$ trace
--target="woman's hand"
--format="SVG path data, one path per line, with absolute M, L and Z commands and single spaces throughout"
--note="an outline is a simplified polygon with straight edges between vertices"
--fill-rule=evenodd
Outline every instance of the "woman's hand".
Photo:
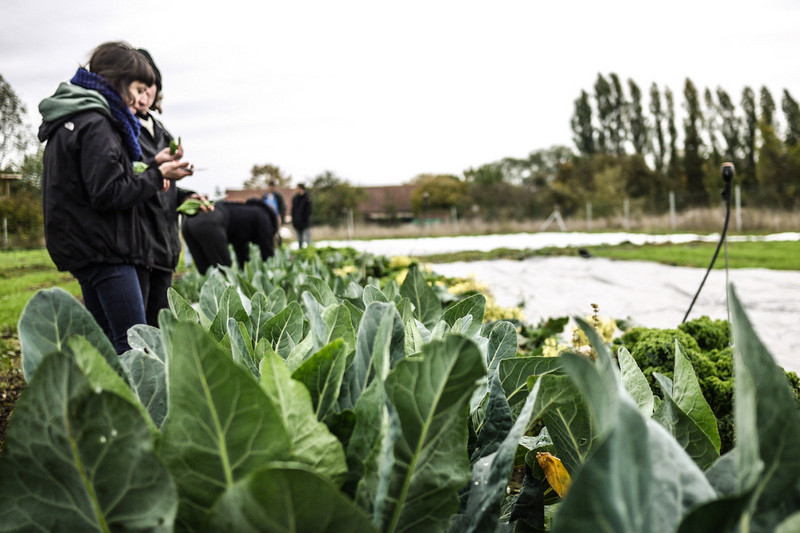
M 214 211 L 214 207 L 213 203 L 208 202 L 207 197 L 194 193 L 188 197 L 191 198 L 197 199 L 201 201 L 200 210 L 207 212 Z
M 191 175 L 192 175 L 193 171 L 189 162 L 172 161 L 167 161 L 159 164 L 159 168 L 164 178 L 172 180 L 179 180 Z
M 184 153 L 182 145 L 179 145 L 175 153 L 173 154 L 170 153 L 170 148 L 166 147 L 157 154 L 155 158 L 156 163 L 160 165 L 163 163 L 171 161 L 177 161 L 181 159 Z

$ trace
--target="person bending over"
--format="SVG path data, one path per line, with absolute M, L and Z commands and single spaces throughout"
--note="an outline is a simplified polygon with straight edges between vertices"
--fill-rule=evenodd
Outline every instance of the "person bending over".
M 201 212 L 184 220 L 182 226 L 182 234 L 199 272 L 205 274 L 210 267 L 218 265 L 231 266 L 232 262 L 229 250 L 229 245 L 233 247 L 239 269 L 250 259 L 250 243 L 256 244 L 260 249 L 262 260 L 274 255 L 274 240 L 277 227 L 277 217 L 274 211 L 259 198 L 252 198 L 243 203 L 231 202 L 217 202 L 213 211 Z

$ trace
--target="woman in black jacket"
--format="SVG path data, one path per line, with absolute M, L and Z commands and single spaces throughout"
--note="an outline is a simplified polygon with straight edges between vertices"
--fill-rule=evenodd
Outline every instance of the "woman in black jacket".
M 93 51 L 87 69 L 80 68 L 70 82 L 61 84 L 54 95 L 42 101 L 39 107 L 43 120 L 39 133 L 39 141 L 47 141 L 43 158 L 42 188 L 46 247 L 58 270 L 71 272 L 80 283 L 85 305 L 110 339 L 119 354 L 128 349 L 127 331 L 132 326 L 146 321 L 135 265 L 148 264 L 150 249 L 136 206 L 156 194 L 163 186 L 163 179 L 182 179 L 187 173 L 178 169 L 186 165 L 165 151 L 142 173 L 135 174 L 132 162 L 138 160 L 141 152 L 138 142 L 139 125 L 129 109 L 135 98 L 154 83 L 154 74 L 145 57 L 124 42 L 103 43 Z
M 189 197 L 200 198 L 195 192 L 178 187 L 166 179 L 164 189 L 139 206 L 143 220 L 147 238 L 153 253 L 147 256 L 151 259 L 146 265 L 137 265 L 137 272 L 144 302 L 147 324 L 158 327 L 158 311 L 168 307 L 167 291 L 172 284 L 173 273 L 178 264 L 181 248 L 177 207 Z M 159 153 L 170 146 L 173 137 L 150 110 L 161 112 L 160 108 L 162 84 L 161 74 L 150 54 L 144 49 L 137 50 L 144 55 L 154 72 L 155 79 L 146 92 L 136 99 L 131 110 L 142 127 L 138 138 L 142 153 L 142 161 L 149 164 L 154 161 Z M 183 148 L 180 144 L 175 155 L 179 158 L 183 156 Z M 204 203 L 201 209 L 207 210 Z

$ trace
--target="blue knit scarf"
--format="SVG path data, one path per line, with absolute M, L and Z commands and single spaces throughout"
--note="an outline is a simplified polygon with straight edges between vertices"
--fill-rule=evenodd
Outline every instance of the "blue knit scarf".
M 140 129 L 139 122 L 124 103 L 119 92 L 100 75 L 88 71 L 80 67 L 70 82 L 84 88 L 97 91 L 104 96 L 109 105 L 112 116 L 119 121 L 124 144 L 131 160 L 136 162 L 141 156 L 141 150 L 138 140 Z

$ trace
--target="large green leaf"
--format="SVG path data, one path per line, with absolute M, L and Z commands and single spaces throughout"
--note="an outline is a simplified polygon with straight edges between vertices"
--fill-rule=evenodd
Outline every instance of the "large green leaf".
M 326 335 L 322 340 L 324 346 L 337 339 L 342 339 L 345 344 L 345 351 L 349 352 L 355 349 L 356 345 L 356 331 L 353 325 L 350 311 L 346 305 L 342 304 L 338 304 L 327 307 L 321 315 L 326 326 Z
M 534 407 L 539 397 L 540 380 L 535 386 L 525 403 L 515 423 L 509 429 L 492 453 L 478 460 L 472 467 L 472 474 L 465 513 L 459 517 L 457 530 L 451 526 L 452 533 L 494 532 L 498 526 L 498 522 L 502 501 L 506 494 L 510 475 L 519 442 L 532 420 L 539 416 L 541 412 L 534 413 Z M 497 383 L 498 393 L 502 394 L 502 389 L 499 385 L 499 379 L 496 375 L 493 381 Z M 492 392 L 496 390 L 493 385 Z
M 665 397 L 654 413 L 653 418 L 667 429 L 695 462 L 704 470 L 708 468 L 720 457 L 714 446 L 714 444 L 700 426 L 677 403 L 673 396 L 673 382 L 666 377 L 658 373 L 653 373 L 660 386 Z
M 487 354 L 486 363 L 490 374 L 496 371 L 503 360 L 516 356 L 518 352 L 517 333 L 516 329 L 513 324 L 507 321 L 500 321 L 494 325 L 490 331 L 488 337 Z
M 53 353 L 43 359 L 16 406 L 0 461 L 0 529 L 5 532 L 42 531 L 68 531 L 103 532 L 114 531 L 165 532 L 172 531 L 177 505 L 175 487 L 167 471 L 154 453 L 151 431 L 141 412 L 126 399 L 93 384 L 64 353 Z M 98 355 L 95 368 L 104 363 Z
M 478 382 L 486 373 L 482 355 L 474 343 L 465 338 L 453 335 L 442 341 L 434 341 L 424 347 L 422 357 L 402 359 L 386 378 L 386 394 L 399 415 L 401 433 L 394 450 L 385 498 L 376 493 L 375 509 L 380 511 L 379 520 L 385 533 L 405 531 L 424 532 L 446 530 L 450 515 L 458 508 L 458 492 L 469 479 L 469 464 L 466 452 L 467 434 L 466 418 L 469 400 Z
M 595 443 L 596 431 L 583 397 L 568 376 L 547 374 L 537 379 L 540 389 L 536 411 L 542 413 L 541 417 L 558 451 L 558 455 L 568 472 L 573 475 L 579 471 Z
M 279 287 L 278 287 L 269 292 L 267 300 L 268 304 L 267 310 L 271 312 L 276 314 L 286 307 L 288 302 L 286 292 Z
M 736 436 L 735 460 L 736 490 L 730 497 L 698 508 L 684 520 L 679 531 L 683 533 L 693 533 L 714 519 L 728 527 L 719 531 L 772 531 L 795 510 L 800 499 L 800 485 L 797 481 L 800 476 L 800 414 L 794 396 L 783 371 L 775 362 L 756 334 L 732 285 L 728 286 L 728 292 L 733 338 L 735 390 L 734 401 Z
M 716 417 L 703 395 L 696 375 L 691 363 L 676 338 L 675 343 L 675 362 L 673 378 L 672 396 L 678 407 L 690 417 L 710 440 L 718 455 L 720 448 L 720 439 Z
M 238 321 L 234 318 L 228 318 L 227 329 L 230 341 L 231 349 L 231 354 L 234 361 L 241 364 L 246 367 L 257 377 L 259 376 L 259 366 L 255 360 L 254 347 L 246 324 Z
M 218 302 L 218 309 L 209 331 L 219 342 L 228 332 L 228 321 L 234 318 L 237 322 L 250 324 L 249 317 L 244 307 L 240 296 L 235 287 L 229 285 L 224 291 Z
M 374 373 L 378 371 L 379 379 L 384 379 L 390 368 L 405 356 L 404 336 L 405 332 L 401 319 L 394 305 L 389 303 L 373 302 L 364 313 L 357 335 L 355 356 L 350 365 L 346 368 L 338 404 L 340 410 L 353 407 Z
M 759 478 L 754 495 L 758 498 L 757 511 L 762 511 L 779 506 L 788 499 L 798 498 L 796 482 L 800 477 L 800 411 L 784 372 L 776 363 L 755 332 L 734 289 L 731 285 L 728 294 L 731 310 L 735 380 L 735 418 L 737 447 L 742 443 L 750 443 L 765 467 Z M 750 459 L 743 453 L 739 462 L 743 473 L 753 466 L 743 464 Z M 746 475 L 742 478 L 744 487 L 751 476 Z
M 475 449 L 470 459 L 472 463 L 485 456 L 495 452 L 514 424 L 514 418 L 503 391 L 498 374 L 494 373 L 489 376 L 490 389 L 486 411 L 482 422 L 475 430 L 477 434 L 477 440 L 475 444 Z
M 32 297 L 22 312 L 18 326 L 18 330 L 22 353 L 22 364 L 26 382 L 31 380 L 39 363 L 49 353 L 61 351 L 72 335 L 81 335 L 97 348 L 111 366 L 117 371 L 122 372 L 114 347 L 88 311 L 72 296 L 61 288 L 52 288 L 39 291 Z
M 166 370 L 165 362 L 157 357 L 139 349 L 133 349 L 124 353 L 120 359 L 132 388 L 138 400 L 146 409 L 154 424 L 159 428 L 163 425 L 168 409 L 168 400 Z
M 656 532 L 649 525 L 649 504 L 651 487 L 650 480 L 651 473 L 648 468 L 650 457 L 645 421 L 635 409 L 623 408 L 618 411 L 618 426 L 596 450 L 591 459 L 583 465 L 556 517 L 552 533 L 598 533 L 641 533 Z
M 213 508 L 209 524 L 209 531 L 245 533 L 304 533 L 308 532 L 327 533 L 377 533 L 378 531 L 365 514 L 327 480 L 313 472 L 297 467 L 281 467 L 277 466 L 258 470 L 228 489 Z
M 353 411 L 355 415 L 355 421 L 346 452 L 348 464 L 348 481 L 342 489 L 347 493 L 355 496 L 357 502 L 375 516 L 381 516 L 380 502 L 376 512 L 376 499 L 384 500 L 376 495 L 386 493 L 385 483 L 390 477 L 393 451 L 400 434 L 396 410 L 387 401 L 384 384 L 381 380 L 373 380 L 357 401 Z
M 302 294 L 302 292 L 307 291 L 324 307 L 325 307 L 339 303 L 339 302 L 329 285 L 323 280 L 315 276 L 308 276 L 298 292 Z
M 167 349 L 160 329 L 144 324 L 138 324 L 129 329 L 128 334 L 128 342 L 131 348 L 143 351 L 149 355 L 157 358 L 165 363 L 167 359 Z
M 407 275 L 400 289 L 400 295 L 409 298 L 413 307 L 414 316 L 429 328 L 435 325 L 442 313 L 441 304 L 435 292 L 426 281 L 417 265 L 410 267 Z
M 719 457 L 720 440 L 716 419 L 702 394 L 698 381 L 691 364 L 676 339 L 675 351 L 674 381 L 658 373 L 654 374 L 664 394 L 664 399 L 652 417 L 665 426 L 703 470 L 710 467 Z
M 258 292 L 251 298 L 251 311 L 249 316 L 250 324 L 250 330 L 252 339 L 256 344 L 262 337 L 262 326 L 276 314 L 269 310 L 269 303 L 266 296 L 263 292 Z
M 375 302 L 380 302 L 387 303 L 390 301 L 379 288 L 371 285 L 367 285 L 363 290 L 362 296 L 362 300 L 366 308 L 372 303 Z
M 336 339 L 306 360 L 293 372 L 292 377 L 304 384 L 310 393 L 314 409 L 318 420 L 322 420 L 334 410 L 339 393 L 345 369 L 346 359 L 346 345 L 342 339 Z
M 645 376 L 630 353 L 625 347 L 621 347 L 618 351 L 617 357 L 619 362 L 622 380 L 623 384 L 628 392 L 634 399 L 643 415 L 647 417 L 652 415 L 654 408 L 654 396 L 647 380 Z
M 600 339 L 595 333 L 593 341 L 599 358 L 593 362 L 580 355 L 568 353 L 562 354 L 564 369 L 584 396 L 598 443 L 593 445 L 557 515 L 553 532 L 579 532 L 612 531 L 622 533 L 673 532 L 681 519 L 690 509 L 713 499 L 716 495 L 703 473 L 675 440 L 662 426 L 641 414 L 637 405 L 622 385 L 622 381 L 608 351 L 597 350 Z
M 486 362 L 490 380 L 495 374 L 499 375 L 499 368 L 502 360 L 517 356 L 517 332 L 513 325 L 507 321 L 500 321 L 490 330 L 487 341 L 485 345 L 486 351 Z M 477 415 L 480 407 L 485 401 L 488 394 L 488 382 L 482 382 L 476 391 L 473 395 L 470 406 L 470 414 Z M 504 401 L 507 402 L 504 393 Z M 522 383 L 528 378 L 525 377 Z
M 479 333 L 483 322 L 486 300 L 482 294 L 474 294 L 452 305 L 446 309 L 441 317 L 452 327 L 456 321 L 468 315 L 472 316 L 471 324 L 468 330 L 462 333 L 467 336 L 471 337 Z
M 221 300 L 225 291 L 229 286 L 224 275 L 219 270 L 214 270 L 208 277 L 201 288 L 199 304 L 201 315 L 210 323 L 218 315 L 221 305 Z
M 267 461 L 292 459 L 291 442 L 279 410 L 248 370 L 235 363 L 229 355 L 221 351 L 213 340 L 197 324 L 181 323 L 175 327 L 171 343 L 173 348 L 169 363 L 169 386 L 170 410 L 165 424 L 161 452 L 179 488 L 180 502 L 178 518 L 186 529 L 195 530 L 201 525 L 208 510 L 216 499 L 238 480 L 261 467 Z
M 507 357 L 499 360 L 498 372 L 508 403 L 512 408 L 516 405 L 521 405 L 527 397 L 528 393 L 527 383 L 530 376 L 539 376 L 560 371 L 561 365 L 561 359 L 556 357 L 524 356 L 526 357 Z
M 303 332 L 304 316 L 299 303 L 295 302 L 291 302 L 288 306 L 266 322 L 262 328 L 264 337 L 268 340 L 275 351 L 285 359 L 289 357 L 290 353 L 303 338 Z
M 278 407 L 278 413 L 290 439 L 291 451 L 291 460 L 313 467 L 315 472 L 328 478 L 340 485 L 345 479 L 347 471 L 345 455 L 341 444 L 322 422 L 318 421 L 308 389 L 300 382 L 292 378 L 284 360 L 276 354 L 267 354 L 262 362 L 260 383 L 273 403 Z
M 179 294 L 171 286 L 167 290 L 167 297 L 170 309 L 180 321 L 197 322 L 199 319 L 197 311 Z

